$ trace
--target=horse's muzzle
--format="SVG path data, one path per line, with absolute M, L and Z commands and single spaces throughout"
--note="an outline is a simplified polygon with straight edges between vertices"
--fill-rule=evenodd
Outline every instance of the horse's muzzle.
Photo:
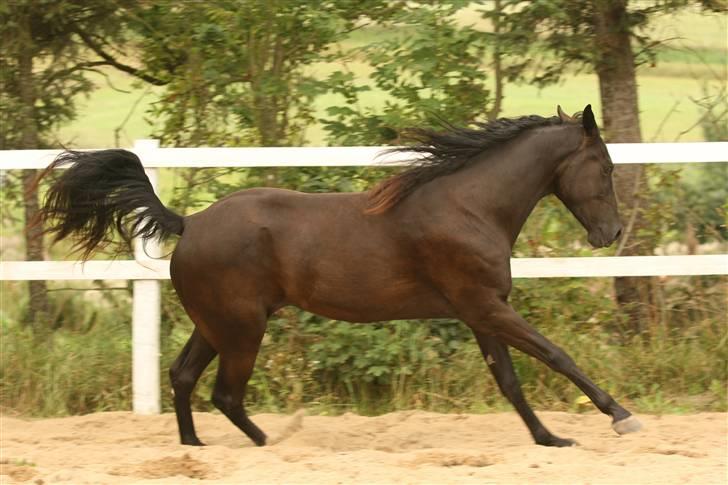
M 588 242 L 595 248 L 602 248 L 611 246 L 615 241 L 621 237 L 623 228 L 621 224 L 617 224 L 606 230 L 600 227 L 593 231 L 589 232 L 588 237 Z

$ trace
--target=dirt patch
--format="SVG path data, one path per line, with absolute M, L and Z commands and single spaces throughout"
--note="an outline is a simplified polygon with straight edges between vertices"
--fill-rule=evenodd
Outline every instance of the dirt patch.
M 14 464 L 3 462 L 0 463 L 0 483 L 3 483 L 2 477 L 6 476 L 14 482 L 25 482 L 33 479 L 36 475 L 36 471 L 31 466 Z
M 537 483 L 727 484 L 727 414 L 709 413 L 686 416 L 639 416 L 646 429 L 636 434 L 619 437 L 610 428 L 609 418 L 598 414 L 539 413 L 546 425 L 559 436 L 576 439 L 581 446 L 558 449 L 535 446 L 515 413 L 445 415 L 410 410 L 371 418 L 348 414 L 339 417 L 261 414 L 252 418 L 276 444 L 257 448 L 221 415 L 205 413 L 195 414 L 199 437 L 209 445 L 202 448 L 179 446 L 174 415 L 141 416 L 120 412 L 56 419 L 28 420 L 15 417 L 0 417 L 1 441 L 0 483 L 106 484 L 129 483 L 181 484 L 190 483 L 405 483 L 409 484 L 430 483 Z
M 122 476 L 133 476 L 141 478 L 155 479 L 173 477 L 184 477 L 203 480 L 206 479 L 215 478 L 216 473 L 211 473 L 209 466 L 186 453 L 178 457 L 170 456 L 154 459 L 146 460 L 136 467 L 128 467 L 124 466 L 115 468 L 112 472 L 113 475 Z
M 484 455 L 461 454 L 439 451 L 434 451 L 419 453 L 416 458 L 404 463 L 408 466 L 412 466 L 417 467 L 423 465 L 430 465 L 447 467 L 460 466 L 483 467 L 495 464 L 492 458 Z

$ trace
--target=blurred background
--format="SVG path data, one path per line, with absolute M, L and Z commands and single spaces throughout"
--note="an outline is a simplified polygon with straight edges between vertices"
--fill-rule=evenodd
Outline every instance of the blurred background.
M 555 115 L 557 103 L 571 113 L 593 104 L 606 142 L 728 141 L 728 18 L 724 1 L 644 0 L 533 1 L 223 0 L 177 2 L 133 0 L 11 0 L 0 5 L 0 149 L 131 147 L 138 138 L 157 138 L 164 147 L 231 146 L 401 145 L 403 128 L 459 125 L 527 114 Z M 691 412 L 726 409 L 728 279 L 724 276 L 646 278 L 516 279 L 511 303 L 529 321 L 572 355 L 584 371 L 618 400 L 640 412 Z M 351 410 L 366 414 L 405 409 L 478 412 L 510 408 L 497 389 L 467 328 L 457 321 L 402 321 L 360 326 L 334 321 L 286 308 L 273 317 L 247 394 L 251 411 L 289 411 L 303 406 L 326 415 Z M 30 415 L 62 415 L 131 408 L 130 282 L 101 281 L 1 282 L 0 396 L 2 411 Z M 591 250 L 577 221 L 554 199 L 544 199 L 531 217 L 515 245 L 515 257 L 726 253 L 727 166 L 716 164 L 620 166 L 614 175 L 624 219 L 632 221 L 625 242 L 617 248 Z M 312 191 L 363 191 L 393 170 L 370 168 L 170 169 L 160 171 L 161 199 L 177 212 L 191 214 L 232 191 L 261 185 Z M 44 190 L 33 190 L 34 171 L 0 171 L 2 226 L 0 257 L 6 261 L 68 258 L 69 245 L 48 246 L 36 230 L 26 230 Z M 514 360 L 527 396 L 537 409 L 582 411 L 582 396 L 575 386 L 534 360 L 514 352 Z M 193 328 L 166 281 L 162 306 L 162 368 L 166 371 Z M 194 408 L 208 411 L 215 363 L 196 388 Z M 172 410 L 169 384 L 163 375 L 163 410 Z

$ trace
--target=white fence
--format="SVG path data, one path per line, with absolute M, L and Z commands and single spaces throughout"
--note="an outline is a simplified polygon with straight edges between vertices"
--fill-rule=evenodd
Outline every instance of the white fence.
M 160 369 L 159 362 L 160 280 L 169 278 L 169 261 L 150 259 L 137 243 L 134 261 L 90 261 L 83 264 L 76 261 L 0 261 L 0 280 L 134 280 L 134 290 L 132 316 L 133 364 L 133 410 L 140 414 L 155 414 L 160 412 Z M 138 140 L 132 150 L 139 155 L 154 186 L 157 178 L 156 167 L 268 167 L 279 166 L 298 167 L 398 165 L 409 158 L 404 152 L 377 158 L 385 147 L 230 148 L 159 148 L 157 140 Z M 714 255 L 545 258 L 514 258 L 511 262 L 513 278 L 562 277 L 662 276 L 669 275 L 728 275 L 728 254 Z M 610 144 L 608 148 L 615 164 L 636 163 L 708 163 L 728 161 L 728 142 L 706 143 L 670 143 Z M 0 169 L 22 169 L 45 168 L 60 151 L 54 150 L 0 151 Z M 159 249 L 147 244 L 146 253 L 156 258 Z

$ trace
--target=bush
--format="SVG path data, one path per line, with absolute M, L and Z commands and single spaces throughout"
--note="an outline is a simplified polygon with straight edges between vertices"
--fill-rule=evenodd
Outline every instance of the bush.
M 304 407 L 319 413 L 337 413 L 348 410 L 369 414 L 412 408 L 446 412 L 476 412 L 511 409 L 498 390 L 468 329 L 462 323 L 442 320 L 355 324 L 328 320 L 293 309 L 285 309 L 272 317 L 249 387 L 247 402 L 253 412 L 269 411 L 282 412 Z M 667 310 L 660 325 L 654 325 L 625 341 L 618 331 L 610 279 L 568 280 L 518 280 L 513 295 L 513 305 L 542 332 L 570 353 L 589 377 L 633 410 L 646 412 L 726 410 L 728 331 L 724 297 L 726 278 L 667 278 L 659 287 Z M 6 311 L 0 316 L 1 340 L 0 396 L 4 410 L 29 415 L 54 416 L 131 408 L 130 311 L 127 292 L 114 292 L 114 303 L 105 303 L 75 295 L 52 298 L 55 306 L 63 305 L 63 314 L 74 318 L 62 320 L 59 328 L 41 335 L 33 334 Z M 539 362 L 513 350 L 514 363 L 528 399 L 537 409 L 580 410 L 581 393 L 574 385 Z M 165 284 L 162 348 L 162 409 L 172 411 L 171 392 L 166 373 L 193 329 Z M 203 376 L 193 395 L 193 409 L 213 410 L 209 401 L 215 376 L 215 362 Z

